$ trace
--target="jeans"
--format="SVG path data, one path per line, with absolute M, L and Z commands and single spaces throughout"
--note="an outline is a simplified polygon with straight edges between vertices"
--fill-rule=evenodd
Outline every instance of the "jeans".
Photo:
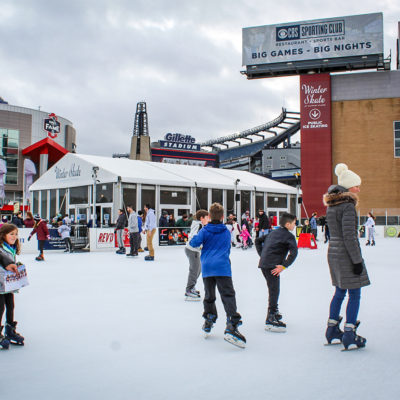
M 117 229 L 116 232 L 117 236 L 117 240 L 118 246 L 120 249 L 125 248 L 123 240 L 124 229 Z
M 264 229 L 264 233 L 261 229 L 259 232 L 259 237 L 265 236 L 269 234 L 270 230 L 268 229 Z
M 330 311 L 329 318 L 337 321 L 339 319 L 340 309 L 347 291 L 349 295 L 346 311 L 346 323 L 356 324 L 358 313 L 360 305 L 361 292 L 361 288 L 353 289 L 342 289 L 336 286 L 336 290 L 331 302 L 330 307 Z

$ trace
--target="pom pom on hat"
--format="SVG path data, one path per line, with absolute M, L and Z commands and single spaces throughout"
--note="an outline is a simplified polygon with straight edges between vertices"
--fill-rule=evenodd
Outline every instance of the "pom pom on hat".
M 336 165 L 335 169 L 335 173 L 338 177 L 338 183 L 339 185 L 344 187 L 344 188 L 348 189 L 355 186 L 360 186 L 361 184 L 361 180 L 360 176 L 353 172 L 354 171 L 349 170 L 347 165 L 343 163 L 340 163 Z

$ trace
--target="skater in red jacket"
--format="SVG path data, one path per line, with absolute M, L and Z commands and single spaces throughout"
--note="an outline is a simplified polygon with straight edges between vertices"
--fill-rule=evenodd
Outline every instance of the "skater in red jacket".
M 28 238 L 28 242 L 30 240 L 32 236 L 36 233 L 37 234 L 38 246 L 40 252 L 38 257 L 36 257 L 37 262 L 38 261 L 44 261 L 44 257 L 43 252 L 45 242 L 50 238 L 49 233 L 47 226 L 46 221 L 41 219 L 39 215 L 35 215 L 34 217 L 35 223 L 34 228 L 30 234 Z

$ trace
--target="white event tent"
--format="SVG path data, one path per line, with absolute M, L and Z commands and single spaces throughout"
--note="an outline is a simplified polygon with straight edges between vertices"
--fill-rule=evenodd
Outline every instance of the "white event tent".
M 157 217 L 165 210 L 177 217 L 185 213 L 194 213 L 197 209 L 209 207 L 215 201 L 222 203 L 227 213 L 232 212 L 238 215 L 248 209 L 253 217 L 258 209 L 266 209 L 270 215 L 279 216 L 279 213 L 287 211 L 297 214 L 297 200 L 298 192 L 295 188 L 249 172 L 232 170 L 181 165 L 68 153 L 32 184 L 30 188 L 32 192 L 32 211 L 39 214 L 44 218 L 51 218 L 58 213 L 68 214 L 76 221 L 86 222 L 95 211 L 97 218 L 103 226 L 115 221 L 118 209 L 131 205 L 136 210 L 143 209 L 144 204 L 148 203 L 155 208 Z M 96 200 L 93 205 L 94 196 Z

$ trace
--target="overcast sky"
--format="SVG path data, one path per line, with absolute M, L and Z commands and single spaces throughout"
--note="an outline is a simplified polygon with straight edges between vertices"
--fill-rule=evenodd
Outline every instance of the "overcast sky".
M 385 56 L 391 51 L 394 60 L 398 21 L 400 17 L 400 0 L 383 0 L 379 2 L 367 0 L 320 2 L 315 0 L 305 1 L 200 0 L 174 1 L 102 0 L 86 1 L 0 0 L 0 96 L 11 104 L 53 112 L 72 121 L 77 133 L 78 152 L 101 155 L 129 151 L 137 101 L 147 101 L 150 134 L 153 141 L 161 139 L 167 132 L 178 132 L 192 135 L 199 141 L 233 133 L 267 122 L 280 114 L 282 106 L 291 111 L 299 111 L 298 77 L 265 79 L 249 81 L 241 73 L 241 29 L 245 27 L 376 12 L 383 12 Z

